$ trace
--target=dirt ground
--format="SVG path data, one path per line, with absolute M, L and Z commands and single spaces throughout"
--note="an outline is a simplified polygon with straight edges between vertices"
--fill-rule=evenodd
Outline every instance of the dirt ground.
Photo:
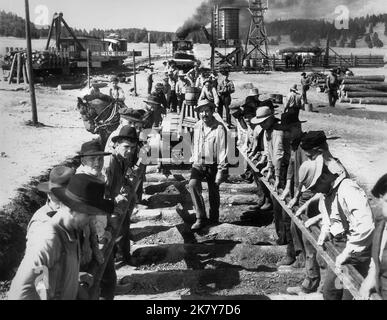
M 5 208 L 17 196 L 26 189 L 19 189 L 30 182 L 35 177 L 47 174 L 47 170 L 67 159 L 72 158 L 80 148 L 81 144 L 94 137 L 86 131 L 76 107 L 76 97 L 85 95 L 83 90 L 58 91 L 53 88 L 36 87 L 39 121 L 45 125 L 38 128 L 26 126 L 25 122 L 32 119 L 28 94 L 22 86 L 8 85 L 3 80 L 0 84 L 0 111 L 2 122 L 0 133 L 0 175 L 2 182 L 0 189 L 0 208 Z M 304 130 L 325 130 L 329 136 L 339 138 L 329 142 L 333 154 L 341 160 L 353 177 L 369 192 L 372 186 L 381 175 L 387 172 L 387 147 L 385 141 L 387 141 L 387 110 L 380 106 L 371 106 L 363 107 L 345 104 L 340 104 L 334 109 L 327 107 L 327 96 L 312 90 L 309 96 L 316 112 L 301 112 L 301 120 L 308 120 L 304 125 Z M 273 93 L 287 94 L 292 84 L 299 83 L 300 76 L 299 72 L 258 74 L 245 74 L 241 72 L 231 74 L 231 79 L 236 83 L 237 91 L 234 97 L 235 104 L 248 94 L 249 83 L 259 88 L 264 98 Z M 229 277 L 230 281 L 225 284 L 226 288 L 217 288 L 220 295 L 222 289 L 234 288 L 227 295 L 253 294 L 255 288 L 262 280 L 249 273 L 248 260 L 239 276 L 251 281 L 251 287 L 244 289 L 235 285 L 236 273 L 217 275 L 216 279 Z M 138 86 L 139 98 L 128 95 L 132 84 L 121 84 L 127 96 L 126 102 L 129 107 L 140 108 L 144 106 L 142 101 L 146 96 L 146 79 L 142 72 L 138 77 Z M 187 279 L 188 285 L 195 282 L 195 279 L 211 279 L 214 273 L 199 274 L 195 271 L 184 274 L 184 269 L 177 279 Z M 295 274 L 288 273 L 286 277 L 268 272 L 265 277 L 273 277 L 274 281 L 297 283 L 301 278 Z M 217 263 L 234 263 L 241 257 L 237 254 L 245 254 L 244 259 L 248 259 L 249 247 L 242 243 L 240 249 L 236 251 L 233 261 L 218 261 Z M 354 69 L 355 74 L 380 74 L 387 75 L 387 68 L 380 69 Z M 157 236 L 161 242 L 170 240 L 175 229 L 167 226 L 158 227 L 167 234 Z M 154 244 L 155 234 L 152 239 L 147 235 L 139 235 L 137 240 L 144 245 Z M 178 263 L 185 254 L 176 247 L 176 256 L 174 261 Z M 126 288 L 124 298 L 132 298 L 130 288 Z M 202 252 L 197 248 L 191 247 L 197 254 L 211 254 L 211 252 Z M 149 251 L 137 252 L 140 258 L 149 255 Z M 228 210 L 226 206 L 222 212 L 226 223 Z M 154 289 L 145 288 L 142 293 L 158 292 Z M 191 290 L 191 295 L 202 291 L 196 287 Z M 272 292 L 267 288 L 260 288 L 262 294 Z M 150 276 L 141 273 L 140 278 Z M 222 234 L 225 230 L 218 230 L 218 234 Z M 159 292 L 161 297 L 167 292 Z M 160 62 L 155 65 L 161 69 Z M 175 276 L 165 277 L 170 280 Z M 171 295 L 171 290 L 164 289 Z M 205 285 L 212 284 L 208 280 Z M 217 237 L 208 239 L 214 241 Z M 161 75 L 155 78 L 161 79 Z M 221 282 L 215 282 L 215 286 Z M 179 293 L 180 297 L 185 294 Z

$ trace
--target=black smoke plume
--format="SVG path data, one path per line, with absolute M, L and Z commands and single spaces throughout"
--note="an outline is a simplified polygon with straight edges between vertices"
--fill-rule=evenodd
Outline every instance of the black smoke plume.
M 176 34 L 179 39 L 184 39 L 191 33 L 200 30 L 201 26 L 205 26 L 211 23 L 212 15 L 211 17 L 213 8 L 217 5 L 220 7 L 230 7 L 243 8 L 248 6 L 248 0 L 207 0 L 202 3 L 196 10 L 195 14 L 184 23 L 182 27 L 177 30 Z

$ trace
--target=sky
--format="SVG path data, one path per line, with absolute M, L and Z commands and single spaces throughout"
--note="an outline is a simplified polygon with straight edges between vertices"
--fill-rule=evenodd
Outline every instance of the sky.
M 65 19 L 70 27 L 86 29 L 98 28 L 102 29 L 113 28 L 145 28 L 151 30 L 175 32 L 185 21 L 195 13 L 197 7 L 201 4 L 203 0 L 74 0 L 29 0 L 31 21 L 38 25 L 51 23 L 52 15 L 56 12 L 63 12 Z M 348 7 L 350 16 L 356 16 L 370 14 L 387 13 L 387 0 L 269 0 L 269 10 L 267 14 L 267 20 L 272 20 L 278 18 L 286 19 L 293 18 L 335 18 L 335 7 L 343 4 Z M 0 10 L 17 13 L 20 17 L 25 17 L 24 0 L 0 0 Z M 277 3 L 285 3 L 279 7 Z
M 149 30 L 168 31 L 175 32 L 184 22 L 188 18 L 193 14 L 195 10 L 203 0 L 112 0 L 108 1 L 104 0 L 29 0 L 31 22 L 45 20 L 41 18 L 46 16 L 45 12 L 49 11 L 47 24 L 51 23 L 52 17 L 55 12 L 63 12 L 65 21 L 72 27 L 86 29 L 99 28 L 103 29 L 108 28 L 146 28 Z M 13 12 L 24 18 L 25 17 L 24 0 L 0 0 L 0 10 L 4 10 L 8 12 Z M 41 13 L 35 15 L 35 10 L 40 10 Z

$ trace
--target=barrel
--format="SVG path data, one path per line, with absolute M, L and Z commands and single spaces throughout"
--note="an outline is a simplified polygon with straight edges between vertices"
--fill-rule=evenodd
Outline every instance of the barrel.
M 250 60 L 249 59 L 245 59 L 244 61 L 243 59 L 243 67 L 246 68 L 250 68 Z
M 201 91 L 199 88 L 193 87 L 187 87 L 186 90 L 185 96 L 186 104 L 189 106 L 193 106 L 197 105 L 197 102 L 200 96 Z

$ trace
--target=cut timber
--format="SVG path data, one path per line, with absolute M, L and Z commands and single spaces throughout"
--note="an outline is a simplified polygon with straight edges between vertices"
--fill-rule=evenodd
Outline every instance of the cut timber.
M 383 92 L 371 91 L 367 92 L 366 91 L 362 92 L 346 92 L 346 95 L 344 95 L 348 98 L 358 98 L 358 97 L 362 98 L 366 98 L 387 97 L 387 92 Z
M 359 104 L 361 99 L 357 98 L 351 98 L 353 99 L 349 99 L 351 104 Z
M 374 75 L 372 76 L 358 76 L 344 77 L 346 78 L 340 77 L 339 80 L 362 80 L 369 81 L 384 82 L 385 80 L 385 76 L 383 75 Z
M 360 103 L 362 104 L 366 104 L 383 105 L 387 105 L 387 98 L 367 98 L 363 99 L 360 99 Z
M 58 89 L 59 91 L 62 90 L 69 90 L 80 89 L 84 86 L 81 84 L 60 84 L 62 85 L 58 85 Z
M 343 85 L 343 90 L 346 91 L 365 91 L 364 89 L 368 89 L 367 91 L 370 91 L 375 90 L 380 91 L 387 92 L 387 84 L 381 83 L 379 84 L 374 84 L 352 85 Z
M 343 86 L 345 84 L 362 84 L 360 85 L 367 84 L 379 84 L 383 82 L 370 81 L 364 80 L 350 79 L 350 78 L 348 79 L 344 79 L 342 82 Z

